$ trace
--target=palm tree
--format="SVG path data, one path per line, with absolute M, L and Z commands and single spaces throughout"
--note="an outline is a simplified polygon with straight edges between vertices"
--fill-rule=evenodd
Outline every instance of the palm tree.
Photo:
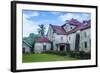
M 45 28 L 44 24 L 40 24 L 42 25 L 39 25 L 38 32 L 41 37 L 44 37 L 45 35 Z

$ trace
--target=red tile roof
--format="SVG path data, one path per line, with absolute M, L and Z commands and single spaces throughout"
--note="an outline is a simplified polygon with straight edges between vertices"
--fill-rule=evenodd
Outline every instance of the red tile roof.
M 85 25 L 82 25 L 84 26 L 79 29 L 82 30 L 92 27 L 91 26 L 90 24 L 89 24 Z
M 67 34 L 66 33 L 66 32 L 62 26 L 51 25 L 50 23 L 50 25 L 54 31 L 55 32 L 58 34 L 63 35 Z
M 83 24 L 88 23 L 86 24 L 91 24 L 91 20 L 85 20 L 84 19 Z
M 68 24 L 75 25 L 76 26 L 81 25 L 83 24 L 76 19 L 71 18 L 73 19 L 69 20 L 66 20 Z
M 65 33 L 69 34 L 73 33 L 79 30 L 82 26 L 78 26 L 73 29 Z
M 38 42 L 44 42 L 49 43 L 51 41 L 49 39 L 45 37 L 40 37 L 42 38 L 39 38 L 35 41 Z
M 71 18 L 73 19 L 67 21 L 69 24 L 77 26 L 75 28 L 67 32 L 64 30 L 63 26 L 67 25 L 65 24 L 61 26 L 53 25 L 50 24 L 50 25 L 54 31 L 55 32 L 58 34 L 63 35 L 64 35 L 68 34 L 73 33 L 79 30 L 83 30 L 91 27 L 91 20 L 85 21 L 83 21 L 83 23 L 80 22 L 75 19 Z M 85 23 L 86 23 L 86 24 L 85 25 Z
M 82 25 L 78 26 L 71 30 L 65 33 L 69 34 L 73 33 L 79 30 L 83 30 L 91 27 L 90 24 L 86 24 L 88 25 Z

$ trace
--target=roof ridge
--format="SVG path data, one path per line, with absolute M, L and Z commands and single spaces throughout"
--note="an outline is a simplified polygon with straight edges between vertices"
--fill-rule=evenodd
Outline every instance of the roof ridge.
M 24 43 L 31 47 L 32 47 L 30 43 L 29 43 L 24 40 L 23 41 Z
M 37 39 L 36 42 L 50 42 L 50 40 L 46 37 L 41 37 Z

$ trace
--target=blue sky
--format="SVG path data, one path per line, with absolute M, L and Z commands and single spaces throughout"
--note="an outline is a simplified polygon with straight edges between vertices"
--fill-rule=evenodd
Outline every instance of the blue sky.
M 73 18 L 76 19 L 81 22 L 84 20 L 88 20 L 91 19 L 91 14 L 87 13 L 80 13 L 76 12 L 78 13 L 74 12 L 73 13 L 71 12 L 61 12 L 47 11 L 39 11 L 27 10 L 23 10 L 23 37 L 28 37 L 30 33 L 33 33 L 38 34 L 37 28 L 38 29 L 39 28 L 38 25 L 43 24 L 45 25 L 46 29 L 45 33 L 47 33 L 49 25 L 49 24 L 58 25 L 63 25 L 67 19 L 68 20 L 69 20 Z

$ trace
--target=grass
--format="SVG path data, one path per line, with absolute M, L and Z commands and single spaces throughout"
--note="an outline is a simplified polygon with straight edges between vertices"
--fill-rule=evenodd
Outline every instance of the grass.
M 26 63 L 31 62 L 42 62 L 55 61 L 67 61 L 76 60 L 80 60 L 76 58 L 73 58 L 61 56 L 49 54 L 23 54 L 23 58 L 22 61 L 24 62 L 28 62 Z

